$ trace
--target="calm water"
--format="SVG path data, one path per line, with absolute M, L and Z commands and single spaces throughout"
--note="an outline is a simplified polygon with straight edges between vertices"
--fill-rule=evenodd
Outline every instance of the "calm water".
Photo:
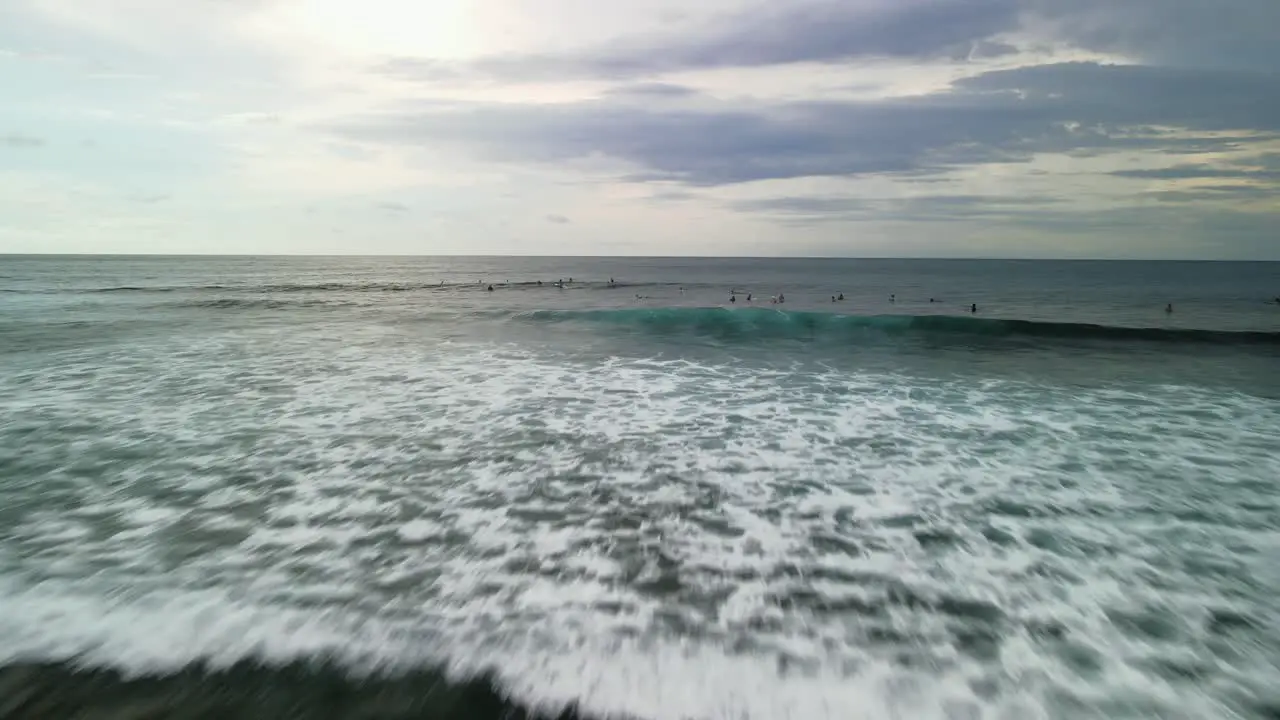
M 659 720 L 881 718 L 1273 718 L 1280 715 L 1280 292 L 1280 264 L 774 260 L 381 258 L 0 258 L 0 717 L 245 717 L 498 717 L 538 710 Z

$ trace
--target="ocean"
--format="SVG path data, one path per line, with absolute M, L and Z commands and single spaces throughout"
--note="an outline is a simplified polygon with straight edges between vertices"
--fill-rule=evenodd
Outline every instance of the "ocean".
M 1280 718 L 1280 290 L 1280 264 L 1240 263 L 736 259 L 125 257 L 0 256 L 0 718 L 632 718 L 636 720 Z

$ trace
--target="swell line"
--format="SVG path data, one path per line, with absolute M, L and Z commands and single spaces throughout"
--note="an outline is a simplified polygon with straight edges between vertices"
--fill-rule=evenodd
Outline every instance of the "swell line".
M 543 310 L 516 314 L 520 320 L 544 323 L 576 322 L 596 324 L 656 333 L 683 333 L 709 336 L 730 340 L 773 339 L 853 339 L 875 334 L 890 336 L 961 336 L 999 338 L 1022 338 L 1241 345 L 1280 345 L 1280 332 L 1114 326 L 1110 325 L 937 315 L 856 315 L 757 308 L 646 308 L 631 309 L 564 311 Z

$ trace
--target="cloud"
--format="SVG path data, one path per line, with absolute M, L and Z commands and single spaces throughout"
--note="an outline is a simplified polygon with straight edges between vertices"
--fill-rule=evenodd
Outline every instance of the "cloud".
M 610 90 L 611 95 L 635 97 L 668 98 L 681 98 L 694 96 L 700 93 L 696 90 L 685 86 L 668 83 L 652 82 L 642 82 L 618 86 Z
M 929 175 L 971 165 L 1025 161 L 1040 153 L 1088 153 L 1140 150 L 1202 152 L 1238 148 L 1264 137 L 1280 137 L 1280 75 L 1073 63 L 990 72 L 959 81 L 948 91 L 874 101 L 804 101 L 761 106 L 710 105 L 702 109 L 657 107 L 616 98 L 580 102 L 533 105 L 476 103 L 439 110 L 396 112 L 350 118 L 332 129 L 357 140 L 399 144 L 460 143 L 493 160 L 556 163 L 602 155 L 636 166 L 632 181 L 673 181 L 704 186 L 815 176 Z
M 37 137 L 21 134 L 11 134 L 0 136 L 0 146 L 4 146 L 16 148 L 35 148 L 45 146 L 45 140 Z
M 784 196 L 731 202 L 730 207 L 740 212 L 765 214 L 792 224 L 802 224 L 870 220 L 952 221 L 985 218 L 1005 218 L 1039 211 L 1062 202 L 1061 198 L 1044 195 L 1001 196 L 997 195 L 937 194 L 894 198 L 797 196 Z
M 1276 250 L 1248 234 L 1273 240 L 1280 172 L 1280 3 L 1275 0 L 818 0 L 713 0 L 693 6 L 670 0 L 625 0 L 597 7 L 577 0 L 549 0 L 534 13 L 513 0 L 443 3 L 367 0 L 356 10 L 328 0 L 202 0 L 194 10 L 158 0 L 17 0 L 0 7 L 0 61 L 8 79 L 0 93 L 11 126 L 49 136 L 47 151 L 7 153 L 9 171 L 54 186 L 90 179 L 105 186 L 103 204 L 161 202 L 117 189 L 172 191 L 176 202 L 115 210 L 166 219 L 195 237 L 222 222 L 251 210 L 280 247 L 367 250 L 357 239 L 320 247 L 291 223 L 309 205 L 325 208 L 318 229 L 382 226 L 387 246 L 417 252 L 428 235 L 435 249 L 560 252 L 571 222 L 583 238 L 622 237 L 637 251 L 741 252 L 744 235 L 779 248 L 857 252 L 864 237 L 882 234 L 887 248 L 916 235 L 921 253 L 967 241 L 1020 253 L 1042 232 L 1161 237 L 1220 236 L 1274 258 Z M 0 150 L 40 147 L 44 139 L 0 133 Z M 73 212 L 46 213 L 49 228 L 72 227 Z M 1082 247 L 1120 252 L 1102 240 L 1081 237 Z M 98 242 L 136 243 L 122 230 Z M 102 145 L 90 154 L 78 146 L 88 136 Z M 845 233 L 840 223 L 861 223 L 862 234 Z M 683 228 L 685 238 L 653 230 Z M 937 224 L 956 223 L 957 236 Z
M 1216 167 L 1206 164 L 1181 164 L 1163 168 L 1122 170 L 1110 172 L 1112 176 L 1135 179 L 1162 180 L 1218 179 L 1240 179 L 1280 181 L 1280 170 L 1256 170 Z
M 1191 190 L 1168 190 L 1146 193 L 1144 197 L 1167 203 L 1220 202 L 1224 200 L 1254 200 L 1280 197 L 1280 188 L 1241 184 L 1226 184 L 1222 185 L 1199 186 Z
M 395 58 L 379 66 L 382 73 L 434 82 L 473 75 L 494 76 L 507 80 L 565 79 L 574 77 L 635 78 L 680 71 L 731 68 L 754 68 L 810 62 L 833 62 L 864 58 L 928 59 L 966 57 L 976 50 L 989 57 L 1013 51 L 1008 44 L 987 41 L 995 35 L 1018 27 L 1018 0 L 863 0 L 851 2 L 832 0 L 807 0 L 795 3 L 758 5 L 720 19 L 709 26 L 681 33 L 629 38 L 575 52 L 491 56 L 460 65 L 413 58 Z
M 1056 35 L 1079 47 L 1105 52 L 1118 52 L 1151 64 L 1187 67 L 1242 69 L 1280 72 L 1280 45 L 1275 41 L 1280 23 L 1280 4 L 1271 0 L 1121 0 L 1022 0 L 1028 14 L 1046 22 Z

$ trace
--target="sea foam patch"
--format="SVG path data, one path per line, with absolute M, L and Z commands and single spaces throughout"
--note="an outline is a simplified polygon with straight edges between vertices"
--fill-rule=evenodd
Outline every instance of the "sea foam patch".
M 984 383 L 803 366 L 773 367 L 636 358 L 591 360 L 520 348 L 459 344 L 426 348 L 229 334 L 177 361 L 160 345 L 88 374 L 56 366 L 0 379 L 7 392 L 23 387 L 24 425 L 0 424 L 0 447 L 22 442 L 31 483 L 0 486 L 9 532 L 0 553 L 0 623 L 11 657 L 71 658 L 152 670 L 191 663 L 333 657 L 359 670 L 434 662 L 464 674 L 490 670 L 525 701 L 656 718 L 908 717 L 1034 716 L 1065 707 L 1112 715 L 1211 716 L 1260 685 L 1277 662 L 1274 645 L 1238 643 L 1239 627 L 1274 638 L 1275 601 L 1265 583 L 1280 464 L 1280 406 L 1271 400 L 1160 386 L 1140 395 L 1005 382 Z M 1215 663 L 1178 673 L 1186 651 Z M 1243 491 L 1244 502 L 1220 503 L 1213 487 Z

